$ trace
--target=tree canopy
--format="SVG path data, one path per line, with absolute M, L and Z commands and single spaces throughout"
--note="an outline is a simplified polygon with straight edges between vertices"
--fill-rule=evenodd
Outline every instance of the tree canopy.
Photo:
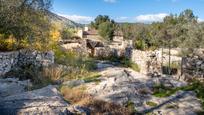
M 31 44 L 34 41 L 38 41 L 45 42 L 47 38 L 48 40 L 50 28 L 51 25 L 49 20 L 46 15 L 47 11 L 51 8 L 52 4 L 52 0 L 0 0 L 0 33 L 5 35 L 6 36 L 12 35 L 13 36 L 19 41 L 23 39 L 24 39 L 28 40 Z
M 175 14 L 176 15 L 170 14 L 171 15 L 165 17 L 163 21 L 164 22 L 155 22 L 151 24 L 130 24 L 124 23 L 126 24 L 121 24 L 120 28 L 123 33 L 125 39 L 132 39 L 134 42 L 135 48 L 140 49 L 145 49 L 163 47 L 168 47 L 170 43 L 171 47 L 191 48 L 197 48 L 204 47 L 204 26 L 203 24 L 198 22 L 198 18 L 194 15 L 193 11 L 189 9 L 187 9 L 180 13 L 179 15 Z M 170 41 L 168 40 L 167 39 L 167 34 L 170 38 Z
M 99 35 L 103 38 L 107 40 L 112 40 L 113 38 L 114 33 L 116 26 L 116 25 L 115 21 L 110 19 L 109 16 L 103 15 L 105 16 L 100 15 L 96 17 L 94 22 L 91 22 L 90 26 L 94 29 L 98 30 L 99 31 Z
M 114 28 L 112 23 L 110 22 L 103 22 L 103 23 L 99 25 L 98 32 L 99 30 L 99 35 L 102 35 L 100 36 L 107 40 L 112 40 L 114 33 Z

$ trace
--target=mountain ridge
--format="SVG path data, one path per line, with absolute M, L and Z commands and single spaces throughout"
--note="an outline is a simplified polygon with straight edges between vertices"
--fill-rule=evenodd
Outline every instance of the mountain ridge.
M 47 12 L 49 18 L 50 18 L 52 23 L 59 23 L 65 28 L 81 28 L 85 25 L 78 23 L 77 23 L 67 18 L 54 13 L 50 11 L 48 11 L 48 14 Z

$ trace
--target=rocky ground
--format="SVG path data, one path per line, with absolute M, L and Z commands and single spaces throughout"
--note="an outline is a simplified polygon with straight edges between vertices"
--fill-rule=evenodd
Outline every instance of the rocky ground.
M 188 84 L 185 82 L 178 81 L 171 77 L 164 76 L 157 78 L 153 78 L 149 76 L 143 75 L 128 68 L 116 67 L 107 64 L 107 63 L 103 64 L 98 64 L 99 69 L 101 76 L 102 77 L 98 78 L 101 81 L 96 83 L 93 82 L 84 84 L 87 88 L 86 92 L 95 96 L 95 98 L 104 100 L 110 102 L 116 103 L 125 106 L 129 103 L 133 103 L 136 111 L 140 113 L 146 113 L 150 112 L 155 114 L 170 115 L 192 115 L 196 114 L 196 111 L 200 111 L 202 109 L 201 106 L 199 99 L 197 99 L 194 92 L 188 91 L 179 91 L 175 94 L 171 96 L 162 98 L 159 98 L 152 95 L 153 93 L 153 87 L 158 84 L 162 84 L 166 87 L 171 87 L 173 88 L 186 86 Z M 153 106 L 146 104 L 151 102 L 156 104 Z
M 160 115 L 194 115 L 198 111 L 202 109 L 200 102 L 196 97 L 194 92 L 188 91 L 179 91 L 169 97 L 165 97 L 161 98 L 153 96 L 153 87 L 158 84 L 162 84 L 166 87 L 180 87 L 185 86 L 188 84 L 185 82 L 178 81 L 170 77 L 163 76 L 158 78 L 153 78 L 136 72 L 129 68 L 117 67 L 112 64 L 105 62 L 99 62 L 97 63 L 99 73 L 101 76 L 94 81 L 90 82 L 86 82 L 82 80 L 76 80 L 62 83 L 65 85 L 77 87 L 80 86 L 86 86 L 86 92 L 94 96 L 95 98 L 106 101 L 111 102 L 125 106 L 128 106 L 131 102 L 131 104 L 137 112 L 145 114 L 151 112 L 149 113 Z M 0 79 L 0 114 L 57 114 L 64 115 L 76 113 L 76 112 L 89 114 L 86 110 L 78 106 L 71 105 L 71 103 L 65 101 L 57 89 L 57 86 L 48 86 L 41 89 L 36 90 L 32 91 L 27 91 L 26 88 L 31 84 L 29 80 L 25 81 L 20 81 L 17 79 L 8 78 L 10 79 Z
M 0 115 L 40 115 L 38 114 L 45 115 L 71 115 L 75 113 L 86 113 L 86 111 L 82 108 L 81 107 L 72 105 L 68 102 L 64 100 L 62 96 L 57 89 L 58 89 L 58 86 L 54 86 L 50 85 L 46 87 L 39 89 L 31 91 L 27 91 L 27 86 L 28 88 L 31 83 L 28 81 L 20 81 L 17 79 L 11 78 L 7 78 L 9 79 L 0 79 Z

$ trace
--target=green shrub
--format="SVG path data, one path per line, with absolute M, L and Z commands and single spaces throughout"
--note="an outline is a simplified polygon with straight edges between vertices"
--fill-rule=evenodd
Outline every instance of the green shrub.
M 70 67 L 70 70 L 68 74 L 64 79 L 64 80 L 79 79 L 83 78 L 84 76 L 88 76 L 94 72 L 91 71 L 94 71 L 96 67 L 96 65 L 93 59 L 86 56 L 80 54 L 76 52 L 70 51 L 64 51 L 58 46 L 57 45 L 55 49 L 54 47 L 55 57 L 55 62 L 58 64 L 66 65 L 66 66 Z
M 53 49 L 55 53 L 55 61 L 58 65 L 59 64 L 70 66 L 77 68 L 83 69 L 81 68 L 88 70 L 92 70 L 96 68 L 96 66 L 93 59 L 91 58 L 87 58 L 89 57 L 85 56 L 73 51 L 66 51 L 62 50 L 59 46 L 55 46 L 57 47 Z
M 135 49 L 144 50 L 146 49 L 146 44 L 144 40 L 140 39 L 138 40 L 136 40 L 134 44 Z
M 121 60 L 120 61 L 122 65 L 122 66 L 126 67 L 130 67 L 131 68 L 135 71 L 140 72 L 140 68 L 138 64 L 134 63 L 129 59 L 125 58 L 124 58 Z

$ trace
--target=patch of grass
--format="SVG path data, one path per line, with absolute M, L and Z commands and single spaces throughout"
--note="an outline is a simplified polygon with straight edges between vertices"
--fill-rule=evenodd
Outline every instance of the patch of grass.
M 170 104 L 165 107 L 167 109 L 177 109 L 178 107 L 178 105 L 174 104 Z
M 174 94 L 179 90 L 182 90 L 179 88 L 168 88 L 163 85 L 159 84 L 161 85 L 157 85 L 153 87 L 153 91 L 154 91 L 153 95 L 157 97 L 166 97 L 170 96 Z
M 149 101 L 145 103 L 148 104 L 146 105 L 153 107 L 157 106 L 157 103 L 150 101 Z
M 65 99 L 69 102 L 72 103 L 76 104 L 77 103 L 81 103 L 80 100 L 81 102 L 83 98 L 83 101 L 86 101 L 91 100 L 91 95 L 86 94 L 84 93 L 84 89 L 82 88 L 74 88 L 76 87 L 72 88 L 66 86 L 62 86 L 60 90 L 60 91 Z
M 86 83 L 95 82 L 99 82 L 101 81 L 97 78 L 101 77 L 101 75 L 96 73 L 94 74 L 89 77 L 82 78 Z
M 55 81 L 56 81 L 68 75 L 68 72 L 63 68 L 56 65 L 50 65 L 52 66 L 42 68 L 42 76 L 43 76 L 50 79 L 50 80 Z
M 177 89 L 170 89 L 168 90 L 160 89 L 160 91 L 157 91 L 153 93 L 154 96 L 159 97 L 166 97 L 170 96 L 174 94 L 179 90 Z
M 117 105 L 113 103 L 106 102 L 101 100 L 94 99 L 94 97 L 92 95 L 86 94 L 84 90 L 80 88 L 76 87 L 74 88 L 70 88 L 68 87 L 62 86 L 60 90 L 66 101 L 71 102 L 71 103 L 76 105 L 83 106 L 87 107 L 91 109 L 91 114 L 101 115 L 105 114 L 120 115 L 130 115 L 130 111 L 126 108 L 119 105 Z
M 127 103 L 126 107 L 127 107 L 129 111 L 133 114 L 137 113 L 137 111 L 133 102 L 129 100 Z
M 198 97 L 201 101 L 202 107 L 204 111 L 204 83 L 199 81 L 194 80 L 194 82 L 193 82 L 188 85 L 183 87 L 173 88 L 172 89 L 166 88 L 165 87 L 160 85 L 159 87 L 159 85 L 153 88 L 157 90 L 155 90 L 153 95 L 157 97 L 167 97 L 171 95 L 176 93 L 176 92 L 180 90 L 187 91 L 194 91 L 196 93 L 197 99 Z
M 135 71 L 140 72 L 140 68 L 138 64 L 134 63 L 132 63 L 130 67 Z

